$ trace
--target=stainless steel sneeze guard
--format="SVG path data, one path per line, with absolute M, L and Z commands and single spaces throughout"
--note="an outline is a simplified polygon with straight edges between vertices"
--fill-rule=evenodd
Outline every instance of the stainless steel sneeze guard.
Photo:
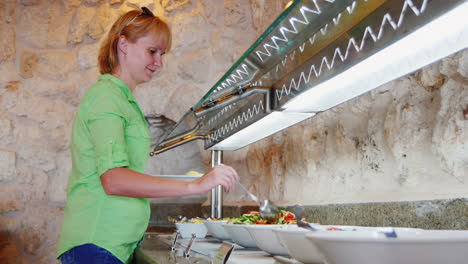
M 379 72 L 365 69 L 360 71 L 361 79 L 353 82 L 361 81 L 364 85 L 342 82 L 329 88 L 325 89 L 327 83 L 345 75 L 353 69 L 367 61 L 376 60 L 376 56 L 395 44 L 430 25 L 435 21 L 453 14 L 467 11 L 468 0 L 345 0 L 341 1 L 327 0 L 293 1 L 272 24 L 195 106 L 191 108 L 177 124 L 172 132 L 160 142 L 152 154 L 159 153 L 195 139 L 205 139 L 205 149 L 218 150 L 231 150 L 239 148 L 335 106 L 390 81 L 468 46 L 468 19 L 462 19 L 458 22 L 446 25 L 442 31 L 454 34 L 430 36 L 431 40 L 440 37 L 441 41 L 417 49 L 401 50 L 396 53 L 410 54 L 396 62 L 377 59 L 377 64 L 382 66 Z M 270 131 L 255 130 L 253 140 L 238 140 L 231 144 L 224 141 L 252 124 L 269 119 Z M 310 104 L 304 107 L 297 107 L 301 100 Z M 318 98 L 319 94 L 324 97 L 316 100 L 321 102 L 314 103 L 310 98 Z M 393 68 L 403 68 L 386 70 L 382 65 L 391 67 L 393 62 Z M 275 122 L 275 118 L 283 118 L 286 122 Z M 237 137 L 245 138 L 250 136 L 241 135 Z

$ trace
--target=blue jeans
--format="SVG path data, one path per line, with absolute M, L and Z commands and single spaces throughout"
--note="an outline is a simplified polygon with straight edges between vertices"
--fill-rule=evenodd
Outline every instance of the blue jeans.
M 104 249 L 93 244 L 82 244 L 84 245 L 77 246 L 69 250 L 62 254 L 59 258 L 62 264 L 124 264 L 120 260 L 111 253 Z

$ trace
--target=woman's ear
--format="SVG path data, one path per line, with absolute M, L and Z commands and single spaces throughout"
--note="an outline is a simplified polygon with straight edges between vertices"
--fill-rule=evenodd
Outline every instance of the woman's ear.
M 128 42 L 125 36 L 120 36 L 118 42 L 118 49 L 121 53 L 126 55 L 127 54 Z

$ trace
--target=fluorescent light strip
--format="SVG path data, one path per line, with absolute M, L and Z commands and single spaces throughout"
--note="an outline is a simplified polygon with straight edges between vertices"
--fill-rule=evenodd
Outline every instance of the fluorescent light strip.
M 271 135 L 279 131 L 302 121 L 315 115 L 312 113 L 295 113 L 273 112 L 260 120 L 239 131 L 208 149 L 211 150 L 235 150 L 257 141 L 263 138 Z
M 324 111 L 384 84 L 458 51 L 468 47 L 468 21 L 466 17 L 468 13 L 468 1 L 455 8 L 388 47 L 373 55 L 340 74 L 314 87 L 292 99 L 283 106 L 285 112 L 317 112 Z

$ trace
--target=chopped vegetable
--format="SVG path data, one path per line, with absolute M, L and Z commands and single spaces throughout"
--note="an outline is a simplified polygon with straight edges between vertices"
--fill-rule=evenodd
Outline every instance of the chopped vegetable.
M 294 213 L 284 210 L 279 210 L 278 216 L 271 218 L 264 218 L 259 211 L 248 211 L 245 215 L 244 213 L 241 217 L 229 219 L 227 223 L 234 224 L 296 224 L 296 219 Z

